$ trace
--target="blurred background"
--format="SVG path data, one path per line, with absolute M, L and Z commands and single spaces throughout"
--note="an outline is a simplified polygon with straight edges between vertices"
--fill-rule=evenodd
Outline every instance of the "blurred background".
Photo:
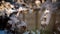
M 0 0 L 0 34 L 60 34 L 60 0 Z

